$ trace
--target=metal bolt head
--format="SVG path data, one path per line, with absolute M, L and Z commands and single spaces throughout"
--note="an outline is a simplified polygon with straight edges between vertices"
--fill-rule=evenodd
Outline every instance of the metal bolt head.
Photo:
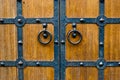
M 73 33 L 72 36 L 74 38 L 76 38 L 77 34 L 75 33 Z
M 100 18 L 100 22 L 104 22 L 104 18 Z
M 18 23 L 22 23 L 22 19 L 18 19 Z
M 47 32 L 46 34 L 45 32 L 43 35 L 44 38 L 47 38 L 48 36 Z
M 23 41 L 21 40 L 18 41 L 19 44 L 23 44 Z
M 104 2 L 104 0 L 100 0 L 100 2 Z
M 18 63 L 19 65 L 23 65 L 23 61 L 19 61 Z
M 103 66 L 104 64 L 105 63 L 101 62 L 100 61 L 99 66 Z
M 3 62 L 0 63 L 2 67 L 3 66 L 6 64 Z
M 40 65 L 40 63 L 38 62 L 36 62 L 36 65 Z
M 118 62 L 118 65 L 120 65 L 120 62 Z
M 65 44 L 65 41 L 63 40 L 60 42 L 63 44 Z
M 82 18 L 81 17 L 80 22 L 84 22 L 84 18 Z
M 101 46 L 105 44 L 102 42 L 99 43 Z
M 4 22 L 5 21 L 1 18 L 0 17 L 0 22 Z
M 40 21 L 40 19 L 36 19 L 36 22 L 39 23 Z
M 80 65 L 83 66 L 83 62 L 80 62 Z
M 43 28 L 47 28 L 47 24 L 45 23 L 43 23 Z
M 57 44 L 58 44 L 58 40 L 55 40 L 54 43 Z

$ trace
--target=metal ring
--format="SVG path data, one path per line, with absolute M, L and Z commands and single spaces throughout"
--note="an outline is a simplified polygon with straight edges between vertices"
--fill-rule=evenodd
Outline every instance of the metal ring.
M 49 31 L 45 30 L 41 30 L 43 31 L 39 32 L 38 36 L 38 40 L 40 43 L 45 45 L 50 43 L 52 39 L 52 35 Z M 47 39 L 48 36 L 50 36 L 50 37 L 49 41 L 45 42 L 44 43 L 41 39 L 41 34 L 43 34 L 43 37 Z
M 70 30 L 72 31 L 68 32 L 68 37 L 67 38 L 69 42 L 70 43 L 74 45 L 79 44 L 81 42 L 82 38 L 82 37 L 81 33 L 77 30 Z M 73 39 L 74 38 L 76 38 L 74 37 L 78 35 L 74 35 L 75 34 L 73 33 L 78 34 L 79 38 L 80 37 L 78 41 L 74 42 L 70 40 L 70 35 L 73 35 Z

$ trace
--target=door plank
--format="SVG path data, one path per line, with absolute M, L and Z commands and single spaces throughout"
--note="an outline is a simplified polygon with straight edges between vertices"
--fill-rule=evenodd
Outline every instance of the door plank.
M 54 80 L 54 69 L 50 67 L 27 67 L 28 68 L 25 68 L 24 73 L 25 77 L 24 75 L 24 80 Z
M 17 33 L 16 26 L 14 25 L 7 24 L 9 25 L 0 25 L 0 45 L 1 43 L 0 48 L 0 60 L 2 60 L 3 62 L 3 60 L 7 61 L 12 60 L 13 61 L 14 59 L 14 62 L 17 58 Z
M 67 37 L 66 38 L 66 59 L 72 61 L 73 61 L 88 60 L 86 61 L 91 60 L 97 60 L 98 58 L 98 26 L 97 26 L 93 24 L 77 24 L 77 30 L 81 32 L 82 36 L 82 41 L 77 45 L 73 45 L 68 42 Z M 71 29 L 72 31 L 72 25 L 70 24 L 68 24 L 66 28 L 66 36 L 68 36 L 68 33 Z M 72 37 L 71 40 L 73 39 Z
M 45 45 L 44 45 L 40 43 L 39 44 L 38 37 L 39 32 L 43 30 L 43 26 L 41 24 L 37 25 L 39 24 L 26 24 L 23 29 L 23 44 L 24 42 L 23 47 L 23 51 L 24 55 L 23 53 L 25 60 L 37 60 L 46 61 L 50 61 L 54 60 L 54 29 L 52 24 L 49 24 L 47 29 L 52 35 L 52 40 L 49 44 Z
M 16 8 L 17 4 L 16 6 L 16 0 L 0 0 L 0 18 L 12 18 L 16 17 L 16 11 L 17 13 Z
M 53 17 L 54 13 L 54 0 L 22 0 L 23 6 L 23 16 L 29 18 L 39 18 L 37 17 L 44 18 L 49 18 Z
M 64 80 L 98 80 L 98 72 L 97 68 L 91 67 L 68 67 L 66 70 L 66 79 Z
M 120 25 L 118 24 L 109 24 L 105 26 L 105 52 L 104 50 L 105 54 L 104 52 L 105 56 L 105 59 L 109 61 L 116 61 L 120 60 Z
M 66 0 L 66 16 L 70 18 L 75 18 L 84 17 L 82 18 L 86 17 L 91 18 L 96 18 L 99 14 L 99 0 Z
M 18 73 L 17 68 L 13 67 L 6 67 L 8 68 L 4 67 L 0 67 L 0 80 L 18 80 Z
M 120 18 L 120 4 L 119 6 L 120 0 L 105 0 L 105 15 L 110 18 Z

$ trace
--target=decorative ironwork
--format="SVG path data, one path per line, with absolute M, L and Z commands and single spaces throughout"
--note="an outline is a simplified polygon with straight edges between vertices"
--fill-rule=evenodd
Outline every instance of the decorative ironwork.
M 76 29 L 76 24 L 74 22 L 72 26 L 73 28 L 74 29 L 68 32 L 68 37 L 67 38 L 70 43 L 74 45 L 79 44 L 81 42 L 82 38 L 82 37 L 81 33 L 77 30 Z M 75 37 L 79 36 L 79 39 L 75 42 L 70 39 L 70 38 L 71 34 L 73 38 L 77 38 Z
M 1 25 L 6 24 L 15 24 L 17 27 L 17 37 L 18 41 L 17 39 L 18 45 L 18 59 L 15 61 L 0 61 L 0 67 L 17 67 L 18 69 L 18 80 L 24 80 L 24 74 L 23 72 L 25 67 L 29 67 L 27 66 L 34 67 L 53 67 L 54 69 L 54 80 L 59 80 L 59 26 L 58 28 L 59 24 L 58 25 L 59 21 L 59 0 L 54 0 L 54 17 L 52 18 L 24 18 L 24 16 L 22 14 L 22 0 L 17 0 L 17 14 L 16 18 L 0 18 L 0 25 L 3 24 Z M 54 34 L 55 32 L 54 37 L 54 60 L 52 61 L 26 61 L 23 56 L 23 44 L 22 46 L 23 42 L 23 28 L 25 24 L 42 24 L 44 23 L 49 24 L 53 24 L 54 26 Z M 49 34 L 48 35 L 50 34 L 51 35 L 48 31 L 45 31 Z
M 52 34 L 48 31 L 47 30 L 47 24 L 45 22 L 43 25 L 43 30 L 39 32 L 38 39 L 38 40 L 40 43 L 45 45 L 50 43 L 52 39 Z M 46 39 L 50 36 L 50 38 L 47 42 L 43 42 L 41 38 L 41 34 L 45 40 Z
M 107 67 L 116 67 L 120 66 L 120 62 L 118 61 L 111 62 L 109 61 L 105 61 L 104 58 L 104 28 L 106 24 L 120 24 L 120 18 L 108 18 L 105 16 L 104 15 L 104 0 L 99 0 L 100 5 L 99 8 L 99 16 L 96 18 L 67 18 L 66 15 L 66 0 L 61 0 L 60 3 L 60 31 L 61 29 L 60 33 L 61 33 L 60 37 L 61 41 L 65 41 L 66 37 L 65 36 L 66 24 L 70 23 L 83 24 L 97 24 L 99 27 L 99 59 L 95 61 L 69 61 L 71 62 L 67 61 L 66 62 L 65 55 L 66 50 L 65 52 L 66 47 L 65 49 L 65 44 L 61 44 L 61 53 L 60 58 L 61 62 L 60 69 L 61 75 L 60 80 L 65 80 L 65 69 L 68 67 L 81 67 L 79 66 L 86 67 L 97 67 L 98 69 L 98 80 L 104 80 L 104 69 Z

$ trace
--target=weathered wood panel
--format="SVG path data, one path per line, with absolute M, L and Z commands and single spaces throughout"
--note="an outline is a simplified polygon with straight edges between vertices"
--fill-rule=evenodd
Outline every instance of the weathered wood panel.
M 16 17 L 16 12 L 17 12 L 16 8 L 17 4 L 16 6 L 16 0 L 0 0 L 0 18 L 12 18 Z
M 77 26 L 77 30 L 81 32 L 82 36 L 82 40 L 79 44 L 75 45 L 70 44 L 66 38 L 66 59 L 72 61 L 85 60 L 89 61 L 87 60 L 97 60 L 98 58 L 98 47 L 99 49 L 98 44 L 98 26 L 93 24 L 78 24 Z M 68 26 L 67 24 L 66 31 L 66 36 L 68 36 L 67 34 L 71 29 L 72 31 L 72 26 L 70 23 Z M 75 40 L 72 38 L 71 36 L 71 40 Z
M 66 0 L 66 16 L 72 18 L 73 17 L 77 18 L 80 17 L 84 17 L 82 18 L 86 17 L 91 18 L 96 18 L 99 14 L 99 0 Z
M 25 77 L 24 75 L 24 80 L 54 80 L 54 69 L 50 67 L 27 67 L 28 68 L 25 68 L 24 73 Z
M 24 17 L 35 18 L 39 18 L 37 17 L 43 18 L 48 17 L 46 18 L 51 17 L 55 16 L 54 15 L 54 0 L 23 0 L 23 13 Z
M 98 72 L 97 68 L 91 67 L 69 67 L 71 68 L 67 68 L 66 71 L 66 80 L 98 80 Z
M 52 24 L 49 24 L 47 28 L 47 29 L 52 35 L 52 40 L 49 44 L 45 45 L 44 45 L 40 43 L 39 44 L 38 37 L 39 32 L 43 30 L 43 26 L 41 24 L 37 25 L 39 24 L 26 24 L 23 29 L 23 44 L 24 42 L 23 47 L 24 55 L 23 53 L 25 60 L 36 60 L 47 61 L 54 60 L 54 40 L 53 42 L 54 38 L 54 28 Z M 43 39 L 43 41 L 47 40 L 45 39 Z M 49 38 L 47 39 L 48 41 L 49 39 Z
M 106 25 L 105 30 L 105 59 L 108 60 L 112 61 L 116 61 L 120 60 L 120 25 L 118 24 L 108 24 L 110 25 Z

